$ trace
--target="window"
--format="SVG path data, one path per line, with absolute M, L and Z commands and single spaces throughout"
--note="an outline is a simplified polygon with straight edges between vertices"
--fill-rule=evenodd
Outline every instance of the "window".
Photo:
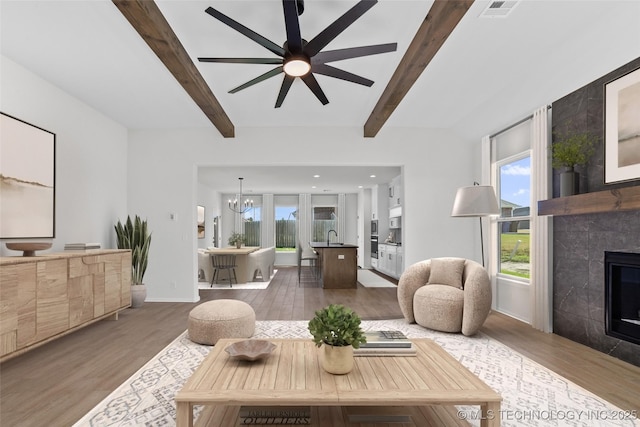
M 284 204 L 282 205 L 276 204 L 275 209 L 275 245 L 277 251 L 294 251 L 296 247 L 296 230 L 297 210 L 297 206 Z
M 261 206 L 254 206 L 242 214 L 242 218 L 244 227 L 244 232 L 246 239 L 246 246 L 261 246 Z
M 312 240 L 313 241 L 322 242 L 327 240 L 328 232 L 331 230 L 337 230 L 337 221 L 336 206 L 326 206 L 318 207 L 319 206 L 313 208 Z
M 528 151 L 518 156 L 515 156 L 498 163 L 498 186 L 497 191 L 500 196 L 500 205 L 501 213 L 498 219 L 499 249 L 500 253 L 498 271 L 499 273 L 526 279 L 530 279 L 530 199 L 531 177 L 531 157 Z

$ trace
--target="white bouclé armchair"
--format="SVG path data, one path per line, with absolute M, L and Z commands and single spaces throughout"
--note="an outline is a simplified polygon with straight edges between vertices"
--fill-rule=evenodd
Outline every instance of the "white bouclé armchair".
M 433 258 L 412 265 L 403 272 L 398 285 L 398 299 L 400 307 L 406 320 L 411 323 L 416 323 L 427 328 L 445 332 L 460 332 L 467 336 L 475 334 L 485 321 L 491 309 L 492 296 L 490 278 L 483 266 L 474 261 L 461 258 Z

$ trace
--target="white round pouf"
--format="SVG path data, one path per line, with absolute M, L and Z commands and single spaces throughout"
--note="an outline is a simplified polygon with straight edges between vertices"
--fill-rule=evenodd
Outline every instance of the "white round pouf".
M 191 310 L 188 320 L 188 335 L 190 340 L 197 343 L 209 345 L 215 345 L 218 340 L 222 338 L 249 338 L 254 334 L 255 328 L 255 313 L 252 307 L 248 304 L 242 301 L 227 299 L 219 299 L 206 302 L 197 306 Z

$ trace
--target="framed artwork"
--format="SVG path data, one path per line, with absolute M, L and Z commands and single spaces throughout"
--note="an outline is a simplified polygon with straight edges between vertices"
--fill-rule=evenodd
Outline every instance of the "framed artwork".
M 0 218 L 0 239 L 17 238 L 55 238 L 55 151 L 56 135 L 48 131 L 4 113 L 0 113 Z
M 605 184 L 640 179 L 640 69 L 636 69 L 610 82 L 605 85 Z
M 205 238 L 205 207 L 203 206 L 198 205 L 197 208 L 197 233 L 198 239 L 202 239 Z

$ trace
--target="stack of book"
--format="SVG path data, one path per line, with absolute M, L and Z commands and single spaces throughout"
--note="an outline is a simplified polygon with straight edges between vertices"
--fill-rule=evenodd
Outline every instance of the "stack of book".
M 367 340 L 366 344 L 361 344 L 359 349 L 354 349 L 354 356 L 416 356 L 416 350 L 410 340 L 400 331 L 370 331 L 365 333 Z
M 65 244 L 65 250 L 81 250 L 96 249 L 100 249 L 101 246 L 100 243 L 69 243 Z

